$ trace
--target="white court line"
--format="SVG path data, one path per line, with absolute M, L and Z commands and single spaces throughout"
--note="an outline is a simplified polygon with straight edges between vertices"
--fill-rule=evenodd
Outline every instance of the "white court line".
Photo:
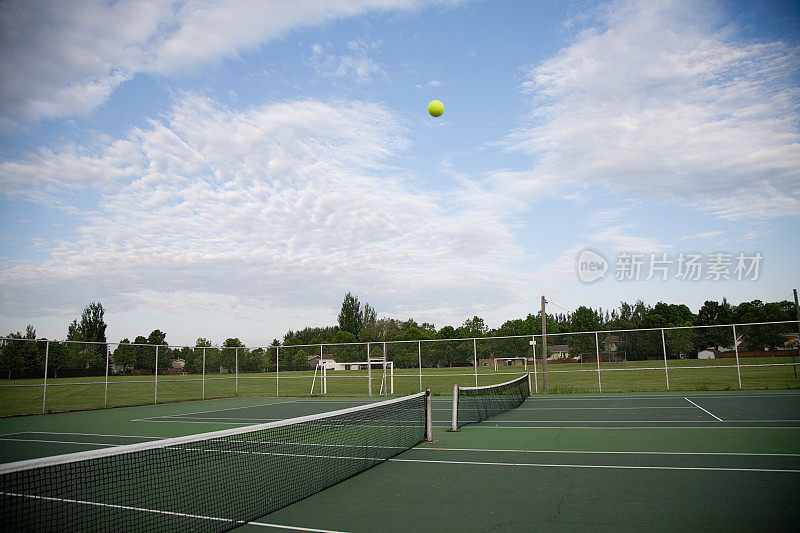
M 180 415 L 172 416 L 154 417 L 138 419 L 136 421 L 146 421 L 161 420 L 178 422 L 187 421 L 224 421 L 222 422 L 236 421 L 242 423 L 255 423 L 269 421 L 282 420 L 285 418 L 256 418 L 240 417 L 236 418 L 230 417 L 212 417 L 198 416 L 184 417 Z
M 761 469 L 739 468 L 705 467 L 650 466 L 612 465 L 592 465 L 529 463 L 509 463 L 465 461 L 425 460 L 392 458 L 388 461 L 400 462 L 423 463 L 448 464 L 489 466 L 535 467 L 548 468 L 574 468 L 597 469 L 619 469 L 642 470 L 668 470 L 691 471 L 713 471 L 746 472 L 785 473 L 800 473 L 800 470 L 790 469 Z
M 545 423 L 561 424 L 562 423 L 578 423 L 583 422 L 587 424 L 602 423 L 614 424 L 647 423 L 672 423 L 695 424 L 702 424 L 709 423 L 711 420 L 613 420 L 599 420 L 593 419 L 584 421 L 571 419 L 569 420 L 525 420 L 511 419 L 507 420 L 497 419 L 488 419 L 482 422 L 488 424 L 534 423 L 540 424 Z M 718 421 L 729 423 L 755 423 L 768 422 L 766 423 L 791 422 L 800 423 L 800 419 L 786 419 L 742 420 L 730 420 L 724 421 L 716 417 Z
M 499 430 L 518 429 L 569 429 L 592 430 L 620 430 L 667 429 L 695 429 L 699 430 L 710 429 L 744 429 L 799 430 L 800 426 L 750 426 L 720 425 L 690 426 L 624 426 L 620 427 L 608 426 L 598 426 L 582 425 L 562 426 L 556 425 L 544 426 L 540 425 L 534 426 L 490 426 L 477 424 L 461 427 L 460 431 L 467 430 L 469 431 L 483 429 Z M 730 420 L 727 424 L 731 424 Z
M 602 400 L 608 401 L 623 400 L 633 400 L 637 401 L 646 399 L 653 400 L 668 400 L 682 397 L 676 394 L 665 394 L 661 396 L 645 395 L 647 396 L 597 396 L 575 397 L 553 397 L 539 393 L 531 396 L 529 400 L 533 402 L 550 401 L 576 401 L 589 400 L 593 401 Z M 776 390 L 775 394 L 741 393 L 732 394 L 728 393 L 722 393 L 716 394 L 712 393 L 699 395 L 688 394 L 688 396 L 703 398 L 713 397 L 718 398 L 726 397 L 739 398 L 768 397 L 768 398 L 785 397 L 798 397 L 800 394 L 796 393 L 786 393 Z
M 55 440 L 33 439 L 15 438 L 11 438 L 1 437 L 0 441 L 27 442 L 45 443 L 64 444 L 77 444 L 91 446 L 111 447 L 118 446 L 124 446 L 124 444 L 97 443 L 77 441 L 59 441 Z
M 130 435 L 108 434 L 85 433 L 71 432 L 32 431 L 23 431 L 21 432 L 12 433 L 0 435 L 0 437 L 4 437 L 14 435 L 32 434 L 59 435 L 75 435 L 82 436 L 105 437 L 132 438 L 160 440 L 167 437 L 156 437 L 152 436 Z
M 257 522 L 248 522 L 247 525 L 252 525 L 262 527 L 266 527 L 280 529 L 285 529 L 289 530 L 310 532 L 317 533 L 347 533 L 342 531 L 327 530 L 323 529 L 310 528 L 295 526 L 290 526 L 277 524 L 273 524 Z
M 239 525 L 247 523 L 245 521 L 191 514 L 168 511 L 158 510 L 129 506 L 114 504 L 110 504 L 80 500 L 61 498 L 34 495 L 5 492 L 0 492 L 1 495 L 7 496 L 68 503 L 73 503 L 92 506 L 119 509 L 137 511 L 158 514 L 223 522 L 239 524 Z
M 513 409 L 513 411 L 551 411 L 560 410 L 575 411 L 598 410 L 610 410 L 614 411 L 619 410 L 638 410 L 661 409 L 694 409 L 693 407 L 683 406 L 650 406 L 648 407 L 532 407 L 528 408 L 524 407 L 518 407 Z M 452 408 L 448 409 L 444 408 L 433 408 L 432 411 L 452 411 Z M 463 407 L 459 410 L 479 410 L 476 408 Z
M 258 404 L 250 406 L 240 406 L 195 412 L 174 414 L 175 415 L 162 415 L 165 416 L 188 416 L 192 415 L 210 413 L 226 411 L 244 409 L 255 407 L 266 407 L 290 403 L 297 403 L 299 400 L 288 400 L 284 401 L 266 404 Z
M 80 504 L 92 506 L 136 511 L 164 515 L 174 516 L 229 523 L 241 525 L 248 524 L 246 521 L 214 517 L 159 510 L 128 506 L 71 499 L 50 497 L 13 493 L 2 492 L 1 495 L 41 500 Z M 248 523 L 256 526 L 277 528 L 318 533 L 346 533 L 338 531 L 318 529 L 272 524 L 257 522 L 250 522 Z
M 686 400 L 693 405 L 716 419 L 721 422 L 724 421 L 706 409 L 700 406 L 696 403 L 691 400 L 687 397 L 684 397 L 685 401 Z
M 144 418 L 142 419 L 132 419 L 131 422 L 144 422 L 161 423 L 166 422 L 175 424 L 176 423 L 203 424 L 213 424 L 236 425 L 252 425 L 252 423 L 231 421 L 232 422 L 221 422 L 217 421 L 213 422 L 203 421 L 195 421 L 184 419 L 165 419 L 151 418 L 153 419 Z M 268 419 L 273 421 L 284 420 L 286 419 Z
M 570 451 L 566 450 L 524 450 L 502 449 L 478 449 L 456 448 L 437 448 L 433 447 L 427 448 L 417 447 L 412 449 L 414 451 L 418 450 L 433 451 L 441 450 L 450 451 L 459 451 L 489 453 L 521 453 L 544 454 L 584 454 L 603 455 L 607 454 L 614 455 L 674 455 L 683 456 L 688 455 L 711 456 L 736 456 L 781 457 L 800 457 L 800 454 L 767 453 L 713 452 L 682 452 L 660 451 L 588 451 L 574 450 Z

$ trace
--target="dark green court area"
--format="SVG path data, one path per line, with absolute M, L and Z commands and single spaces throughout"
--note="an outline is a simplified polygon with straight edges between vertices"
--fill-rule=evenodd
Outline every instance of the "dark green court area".
M 433 398 L 434 443 L 425 443 L 301 501 L 257 519 L 238 530 L 333 531 L 347 532 L 388 531 L 613 531 L 783 531 L 800 529 L 800 393 L 793 391 L 706 392 L 676 393 L 568 395 L 534 395 L 514 411 L 455 432 L 448 432 L 451 402 L 446 396 Z M 199 433 L 324 412 L 369 403 L 369 399 L 242 398 L 0 419 L 0 461 L 7 462 Z

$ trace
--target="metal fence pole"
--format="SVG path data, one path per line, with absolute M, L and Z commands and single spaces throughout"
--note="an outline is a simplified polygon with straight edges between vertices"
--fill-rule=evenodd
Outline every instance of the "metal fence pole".
M 106 366 L 105 375 L 104 398 L 104 408 L 108 407 L 107 406 L 108 394 L 109 381 L 108 377 L 109 377 L 110 353 L 110 347 L 107 343 L 106 348 Z
M 44 373 L 43 390 L 42 413 L 46 413 L 46 397 L 47 381 L 47 377 L 49 358 L 49 341 L 46 342 L 45 359 Z
M 421 341 L 418 341 L 418 350 L 419 372 L 419 384 L 420 392 L 422 392 L 422 371 L 421 350 Z
M 279 350 L 280 346 L 276 346 L 276 398 L 279 397 Z
M 204 346 L 202 349 L 203 358 L 202 356 L 202 380 L 201 378 L 202 386 L 202 399 L 205 399 L 205 383 L 206 361 L 206 349 Z
M 238 396 L 238 347 L 236 347 L 235 350 L 235 359 L 234 363 L 235 367 L 235 396 Z
M 477 388 L 478 384 L 478 368 L 477 357 L 476 340 L 477 339 L 473 338 L 473 347 L 474 359 L 475 381 L 475 385 Z
M 531 336 L 531 340 L 530 343 L 532 347 L 533 353 L 534 379 L 535 391 L 538 395 L 538 376 L 536 362 L 535 340 L 535 336 Z
M 372 389 L 372 378 L 371 367 L 372 369 L 371 361 L 370 344 L 368 341 L 367 345 L 367 349 L 368 383 L 368 397 L 372 397 L 373 394 Z
M 667 362 L 667 355 L 666 350 L 665 339 L 664 328 L 661 329 L 662 347 L 665 366 L 666 388 L 668 392 L 670 390 L 669 381 Z
M 732 325 L 733 331 L 734 343 L 734 347 L 736 359 L 737 371 L 739 389 L 742 390 L 741 373 L 740 368 L 738 348 L 738 341 L 736 331 L 736 324 Z
M 158 380 L 157 375 L 158 377 L 158 350 L 160 346 L 156 345 L 155 350 L 155 355 L 154 378 L 154 404 L 157 404 Z
M 600 368 L 600 360 L 599 343 L 599 339 L 598 332 L 595 332 L 596 350 L 597 362 L 598 384 L 598 388 L 600 393 L 602 393 L 601 373 Z

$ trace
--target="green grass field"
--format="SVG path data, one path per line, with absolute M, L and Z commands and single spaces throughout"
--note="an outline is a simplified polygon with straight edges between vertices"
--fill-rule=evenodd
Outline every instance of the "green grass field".
M 58 412 L 241 396 L 312 396 L 313 371 L 280 372 L 278 380 L 275 373 L 239 373 L 238 378 L 233 374 L 207 374 L 204 381 L 200 375 L 159 375 L 157 386 L 153 376 L 110 376 L 107 385 L 104 376 L 48 379 L 46 393 L 45 412 Z M 761 358 L 740 359 L 738 373 L 735 359 L 691 360 L 668 360 L 669 389 L 694 391 L 717 390 L 738 390 L 741 374 L 741 389 L 800 389 L 800 378 L 796 377 L 791 358 Z M 602 385 L 602 392 L 651 392 L 667 390 L 667 375 L 662 360 L 628 362 L 602 362 L 599 383 L 596 363 L 549 364 L 547 379 L 549 393 L 577 393 L 598 392 Z M 450 395 L 455 382 L 462 386 L 475 386 L 475 368 L 471 367 L 422 368 L 421 388 L 419 368 L 396 369 L 394 373 L 394 395 L 410 394 L 429 387 L 435 395 Z M 41 378 L 0 381 L 0 416 L 42 413 L 44 388 Z M 367 371 L 328 371 L 327 396 L 366 396 L 368 388 Z M 502 367 L 496 372 L 490 367 L 478 367 L 478 385 L 486 385 L 505 381 L 524 373 L 523 367 Z M 381 390 L 381 372 L 373 368 L 372 379 L 373 395 L 378 396 Z M 538 364 L 535 382 L 539 392 L 543 392 L 542 367 Z M 318 375 L 313 395 L 320 394 Z

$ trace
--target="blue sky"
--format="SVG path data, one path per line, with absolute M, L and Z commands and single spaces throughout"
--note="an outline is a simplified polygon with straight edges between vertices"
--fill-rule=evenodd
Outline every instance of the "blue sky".
M 35 327 L 39 335 L 64 339 L 68 323 L 91 301 L 102 301 L 112 342 L 162 329 L 172 345 L 237 337 L 250 345 L 262 345 L 292 329 L 334 324 L 345 292 L 353 292 L 384 316 L 454 326 L 477 314 L 492 327 L 537 311 L 544 294 L 559 313 L 584 305 L 609 309 L 624 301 L 685 303 L 696 311 L 704 300 L 788 300 L 798 280 L 800 221 L 800 8 L 797 2 L 627 1 L 608 2 L 352 0 L 199 2 L 84 1 L 66 11 L 61 2 L 8 1 L 0 10 L 0 333 Z M 586 249 L 604 266 L 606 275 L 589 283 L 577 260 Z M 431 98 L 444 101 L 445 115 L 433 119 L 425 110 Z M 691 256 L 702 271 L 692 277 L 682 268 Z

